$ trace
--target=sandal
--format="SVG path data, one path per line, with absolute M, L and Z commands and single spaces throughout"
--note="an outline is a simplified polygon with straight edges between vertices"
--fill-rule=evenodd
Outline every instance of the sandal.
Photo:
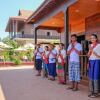
M 71 90 L 73 91 L 78 91 L 78 88 L 74 88 L 74 89 Z
M 36 74 L 36 76 L 41 76 L 41 74 Z
M 94 94 L 92 93 L 91 93 L 87 96 L 90 97 Z
M 92 98 L 95 98 L 99 96 L 98 93 L 94 93 L 88 97 Z
M 49 80 L 54 81 L 55 81 L 55 78 L 52 78 Z
M 71 90 L 75 87 L 69 87 L 66 89 Z

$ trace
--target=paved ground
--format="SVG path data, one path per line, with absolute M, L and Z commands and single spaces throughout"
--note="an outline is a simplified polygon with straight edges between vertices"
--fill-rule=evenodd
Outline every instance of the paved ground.
M 88 89 L 86 87 L 80 86 L 80 91 L 76 92 L 72 92 L 71 90 L 67 90 L 65 89 L 69 86 L 68 85 L 66 86 L 58 85 L 57 82 L 58 81 L 54 82 L 53 82 L 49 80 L 45 79 L 41 77 L 37 77 L 35 76 L 36 72 L 35 70 L 33 71 L 32 67 L 20 67 L 22 68 L 17 67 L 15 68 L 0 68 L 0 100 L 93 100 L 87 97 L 88 91 Z M 92 99 L 95 100 L 100 100 L 100 98 L 96 98 L 98 99 Z

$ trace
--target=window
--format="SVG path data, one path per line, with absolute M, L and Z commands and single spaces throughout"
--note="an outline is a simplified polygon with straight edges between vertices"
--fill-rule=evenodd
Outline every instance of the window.
M 47 36 L 50 36 L 51 35 L 50 32 L 47 32 Z
M 22 31 L 22 38 L 24 38 L 24 31 Z

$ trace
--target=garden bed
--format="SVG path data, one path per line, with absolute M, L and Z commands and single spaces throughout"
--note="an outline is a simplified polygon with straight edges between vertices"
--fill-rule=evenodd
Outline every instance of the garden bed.
M 0 62 L 0 67 L 7 66 L 7 67 L 11 66 L 15 66 L 17 65 L 13 62 Z M 26 61 L 28 62 L 23 62 L 19 65 L 33 65 L 35 63 L 32 61 Z

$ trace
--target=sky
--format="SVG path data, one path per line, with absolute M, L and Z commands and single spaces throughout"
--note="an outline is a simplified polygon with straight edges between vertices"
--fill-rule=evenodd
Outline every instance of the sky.
M 44 0 L 0 0 L 0 38 L 2 38 L 2 39 L 7 36 L 9 35 L 7 34 L 9 33 L 5 32 L 5 30 L 9 17 L 13 16 L 17 16 L 19 9 L 22 9 L 35 11 L 40 5 Z

